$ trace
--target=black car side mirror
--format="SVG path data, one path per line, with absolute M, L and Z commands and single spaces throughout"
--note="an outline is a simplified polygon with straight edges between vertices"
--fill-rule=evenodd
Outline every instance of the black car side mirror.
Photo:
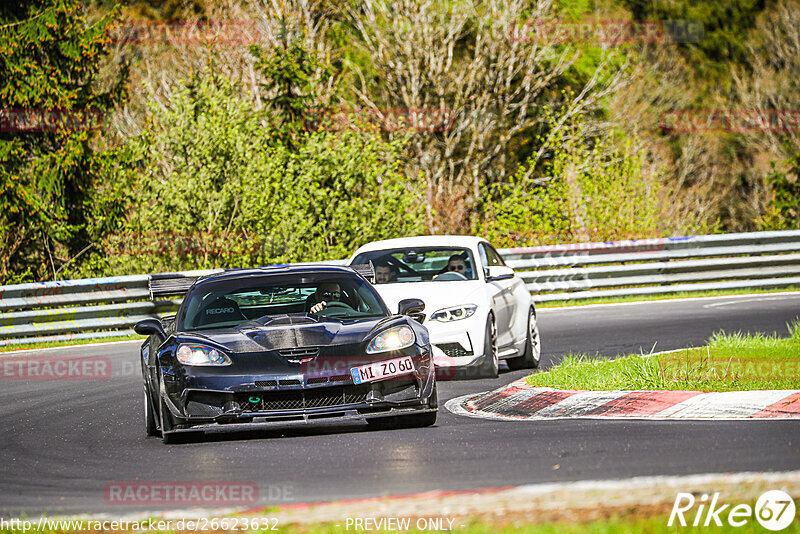
M 425 317 L 422 314 L 425 308 L 424 302 L 419 299 L 413 298 L 411 299 L 404 299 L 399 302 L 398 311 L 398 315 L 407 315 L 421 322 L 421 319 Z
M 400 315 L 407 315 L 418 314 L 425 310 L 425 306 L 424 302 L 420 299 L 413 298 L 411 299 L 404 299 L 399 302 L 398 313 Z
M 160 335 L 163 339 L 167 337 L 162 325 L 158 319 L 148 318 L 136 323 L 134 327 L 135 332 L 140 335 Z

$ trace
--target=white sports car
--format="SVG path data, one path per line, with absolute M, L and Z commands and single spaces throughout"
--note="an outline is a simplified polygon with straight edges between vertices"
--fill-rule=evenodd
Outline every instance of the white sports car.
M 499 359 L 505 359 L 510 369 L 533 368 L 538 367 L 541 348 L 534 303 L 523 282 L 485 239 L 465 236 L 422 236 L 371 242 L 358 249 L 349 261 L 351 265 L 372 263 L 375 273 L 375 287 L 390 309 L 397 310 L 400 300 L 417 297 L 425 302 L 425 311 L 417 318 L 429 329 L 435 363 L 440 376 L 446 377 L 458 370 L 468 376 L 497 377 Z

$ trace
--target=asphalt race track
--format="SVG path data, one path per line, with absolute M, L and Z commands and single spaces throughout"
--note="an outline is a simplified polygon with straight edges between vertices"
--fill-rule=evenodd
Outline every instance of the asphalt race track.
M 441 408 L 436 427 L 390 431 L 363 431 L 362 427 L 214 434 L 182 445 L 164 446 L 158 438 L 144 439 L 142 396 L 136 342 L 22 353 L 28 356 L 92 355 L 110 358 L 113 377 L 99 380 L 0 380 L 0 421 L 3 431 L 0 452 L 0 515 L 100 512 L 117 516 L 154 506 L 111 505 L 104 500 L 104 486 L 113 481 L 214 481 L 253 482 L 259 486 L 260 506 L 408 493 L 438 489 L 463 489 L 557 481 L 718 472 L 800 470 L 800 421 L 707 422 L 583 421 L 513 422 L 483 420 L 456 416 Z M 598 352 L 609 357 L 622 352 L 665 350 L 701 344 L 716 330 L 787 333 L 786 324 L 800 315 L 800 293 L 777 296 L 748 296 L 540 310 L 539 317 L 544 349 L 541 365 L 546 368 L 567 352 Z M 439 382 L 440 408 L 449 398 L 492 389 L 527 374 L 523 371 L 505 372 L 496 380 Z

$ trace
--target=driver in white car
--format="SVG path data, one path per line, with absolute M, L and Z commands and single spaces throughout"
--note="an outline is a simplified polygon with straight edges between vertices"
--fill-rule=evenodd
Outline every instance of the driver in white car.
M 437 275 L 433 277 L 434 281 L 438 276 L 447 272 L 455 272 L 460 274 L 469 280 L 471 277 L 471 273 L 468 268 L 463 257 L 459 254 L 454 254 L 449 258 L 447 266 Z

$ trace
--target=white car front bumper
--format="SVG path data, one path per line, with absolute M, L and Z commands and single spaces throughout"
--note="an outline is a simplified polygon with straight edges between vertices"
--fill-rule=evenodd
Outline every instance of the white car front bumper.
M 467 367 L 477 363 L 483 357 L 486 319 L 476 314 L 469 318 L 457 321 L 445 322 L 426 320 L 424 324 L 429 331 L 435 364 L 436 368 L 442 368 L 453 369 Z

